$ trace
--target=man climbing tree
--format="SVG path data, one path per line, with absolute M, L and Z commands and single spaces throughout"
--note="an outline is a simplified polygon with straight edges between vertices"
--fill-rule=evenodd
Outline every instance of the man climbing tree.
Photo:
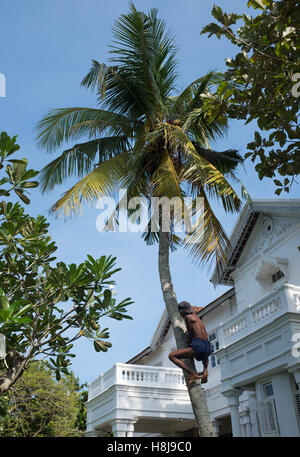
M 186 348 L 174 351 L 169 354 L 169 359 L 175 364 L 184 370 L 189 374 L 189 385 L 197 379 L 201 379 L 202 384 L 207 382 L 208 374 L 208 357 L 213 353 L 214 349 L 208 339 L 208 336 L 204 325 L 197 314 L 203 308 L 199 307 L 193 307 L 187 302 L 183 301 L 178 306 L 179 314 L 185 319 L 188 335 L 188 342 L 189 346 Z M 194 358 L 198 361 L 202 361 L 204 369 L 202 373 L 198 373 L 187 366 L 185 362 L 181 358 Z

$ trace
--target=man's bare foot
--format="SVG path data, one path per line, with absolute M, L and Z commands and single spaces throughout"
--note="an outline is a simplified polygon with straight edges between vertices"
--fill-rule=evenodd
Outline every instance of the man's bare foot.
M 201 379 L 201 384 L 207 383 L 208 381 L 208 372 L 209 371 L 205 370 L 201 373 L 202 377 L 201 375 L 202 381 Z
M 188 386 L 198 379 L 202 379 L 202 376 L 197 373 L 189 375 L 188 384 Z

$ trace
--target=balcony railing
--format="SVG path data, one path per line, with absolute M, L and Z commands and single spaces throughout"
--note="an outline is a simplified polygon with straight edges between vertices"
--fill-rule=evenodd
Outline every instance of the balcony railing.
M 250 334 L 271 322 L 276 318 L 288 312 L 300 313 L 300 287 L 287 284 L 285 284 L 276 290 L 268 294 L 258 301 L 220 325 L 218 334 L 220 343 L 220 348 L 228 345 Z
M 186 385 L 181 369 L 149 366 L 126 364 L 116 363 L 112 368 L 100 376 L 89 385 L 88 396 L 89 401 L 111 387 L 113 385 L 120 385 L 150 387 L 176 389 L 186 390 Z

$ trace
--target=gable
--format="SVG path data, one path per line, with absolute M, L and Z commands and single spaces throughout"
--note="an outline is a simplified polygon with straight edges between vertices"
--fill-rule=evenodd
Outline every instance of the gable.
M 258 219 L 246 244 L 237 264 L 238 267 L 249 261 L 257 255 L 261 255 L 279 241 L 286 235 L 296 226 L 300 224 L 300 217 L 291 217 L 275 216 L 268 214 L 261 214 Z
M 231 247 L 227 250 L 227 262 L 217 261 L 211 280 L 215 284 L 233 285 L 232 273 L 234 269 L 259 252 L 263 252 L 282 236 L 284 232 L 288 232 L 295 225 L 299 223 L 300 219 L 300 199 L 273 199 L 269 200 L 256 200 L 246 202 L 235 225 L 230 238 Z M 252 253 L 247 245 L 251 236 L 252 244 L 254 238 L 253 231 L 257 225 L 257 221 L 262 215 L 260 230 L 256 231 L 256 235 L 254 251 L 257 251 Z

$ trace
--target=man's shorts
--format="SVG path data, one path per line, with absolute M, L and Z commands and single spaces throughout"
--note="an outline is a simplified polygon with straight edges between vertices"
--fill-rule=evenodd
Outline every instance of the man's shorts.
M 190 343 L 190 347 L 194 350 L 195 354 L 194 358 L 198 361 L 203 361 L 207 360 L 210 355 L 214 352 L 214 349 L 212 345 L 208 340 L 204 340 L 199 338 L 193 338 L 192 342 Z

